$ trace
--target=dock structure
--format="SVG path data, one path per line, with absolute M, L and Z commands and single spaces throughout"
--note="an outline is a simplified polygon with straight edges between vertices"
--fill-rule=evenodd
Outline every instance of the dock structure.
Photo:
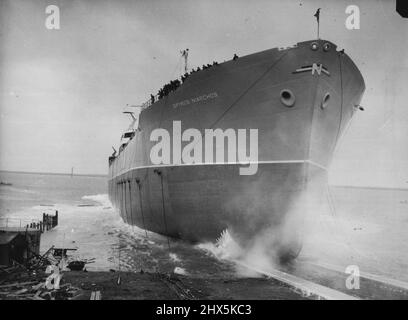
M 43 213 L 42 220 L 31 219 L 28 223 L 21 219 L 5 218 L 0 226 L 0 265 L 7 266 L 17 263 L 25 265 L 31 258 L 39 255 L 40 251 L 41 234 L 54 228 L 58 225 L 58 211 L 56 211 L 54 215 Z
M 8 266 L 13 264 L 16 262 L 19 264 L 24 264 L 36 255 L 39 255 L 40 249 L 41 232 L 39 229 L 27 228 L 15 228 L 11 227 L 7 228 L 0 228 L 0 265 Z
M 44 213 L 43 214 L 42 227 L 43 225 L 43 231 L 47 231 L 51 229 L 52 229 L 58 225 L 58 210 L 56 210 L 55 215 L 51 215 Z
M 58 225 L 58 210 L 56 210 L 54 215 L 43 213 L 42 220 L 36 219 L 29 219 L 7 218 L 1 218 L 0 225 L 0 230 L 12 230 L 23 229 L 24 231 L 27 229 L 33 229 L 40 230 L 42 233 L 46 231 L 50 230 L 54 228 Z

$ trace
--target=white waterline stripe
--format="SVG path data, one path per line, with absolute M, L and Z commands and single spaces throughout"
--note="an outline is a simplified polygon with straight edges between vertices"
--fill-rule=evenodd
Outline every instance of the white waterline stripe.
M 248 166 L 251 164 L 275 164 L 298 163 L 307 163 L 318 167 L 328 172 L 328 169 L 322 165 L 310 160 L 284 160 L 280 161 L 278 160 L 276 161 L 266 161 L 248 162 L 244 163 L 236 162 L 225 162 L 219 163 L 221 162 L 205 163 L 173 164 L 151 165 L 145 166 L 133 167 L 122 172 L 116 175 L 109 180 L 111 180 L 116 178 L 131 171 L 140 169 L 163 168 L 169 167 L 192 166 L 215 165 L 235 165 Z

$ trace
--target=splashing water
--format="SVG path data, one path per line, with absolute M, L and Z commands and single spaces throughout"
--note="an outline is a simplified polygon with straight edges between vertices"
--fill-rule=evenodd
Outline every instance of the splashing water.
M 79 259 L 88 259 L 95 258 L 95 262 L 86 266 L 88 271 L 105 271 L 111 269 L 126 271 L 137 271 L 142 270 L 150 272 L 176 272 L 180 274 L 205 277 L 210 276 L 231 276 L 235 273 L 234 269 L 219 260 L 209 256 L 189 243 L 171 239 L 171 251 L 168 250 L 167 238 L 161 235 L 147 231 L 147 238 L 145 230 L 125 223 L 111 205 L 107 194 L 83 195 L 81 205 L 62 204 L 58 203 L 48 206 L 33 206 L 9 215 L 16 219 L 42 218 L 42 212 L 54 214 L 55 210 L 59 210 L 59 226 L 43 234 L 41 240 L 41 253 L 47 250 L 52 246 L 78 249 L 71 257 Z
M 197 245 L 198 248 L 210 253 L 218 259 L 228 261 L 234 263 L 236 275 L 240 277 L 263 277 L 258 273 L 250 269 L 244 267 L 240 264 L 248 265 L 252 267 L 267 270 L 274 267 L 272 260 L 268 256 L 265 251 L 265 249 L 261 243 L 257 241 L 249 248 L 242 248 L 233 238 L 228 230 L 224 230 L 216 241 L 215 243 L 208 242 Z

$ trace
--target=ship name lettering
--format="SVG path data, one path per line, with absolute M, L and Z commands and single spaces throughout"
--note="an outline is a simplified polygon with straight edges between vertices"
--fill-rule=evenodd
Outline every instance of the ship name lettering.
M 195 102 L 203 101 L 214 98 L 218 97 L 217 93 L 215 92 L 212 93 L 203 95 L 202 95 L 198 97 L 190 99 L 193 101 L 191 102 L 197 103 Z
M 201 101 L 205 101 L 211 99 L 217 98 L 218 96 L 217 92 L 210 92 L 212 93 L 205 94 L 189 99 L 184 100 L 179 102 L 177 102 L 172 105 L 174 109 L 179 107 L 188 105 L 192 103 L 196 103 Z
M 178 102 L 173 104 L 173 108 L 177 108 L 181 106 L 189 105 L 190 104 L 190 100 L 184 100 L 180 102 Z

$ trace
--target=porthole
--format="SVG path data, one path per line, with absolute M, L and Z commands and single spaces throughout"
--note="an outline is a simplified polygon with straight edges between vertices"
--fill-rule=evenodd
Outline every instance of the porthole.
M 280 97 L 282 104 L 283 104 L 287 107 L 291 107 L 294 105 L 296 98 L 295 100 L 295 96 L 292 91 L 288 89 L 285 89 L 280 92 Z
M 319 47 L 317 42 L 312 42 L 311 45 L 311 49 L 314 51 L 318 50 L 318 46 Z
M 327 108 L 328 105 L 330 100 L 330 94 L 328 91 L 323 97 L 321 105 L 321 109 L 323 109 Z
M 329 43 L 325 43 L 323 46 L 323 50 L 326 52 L 330 50 L 330 46 L 331 47 Z

